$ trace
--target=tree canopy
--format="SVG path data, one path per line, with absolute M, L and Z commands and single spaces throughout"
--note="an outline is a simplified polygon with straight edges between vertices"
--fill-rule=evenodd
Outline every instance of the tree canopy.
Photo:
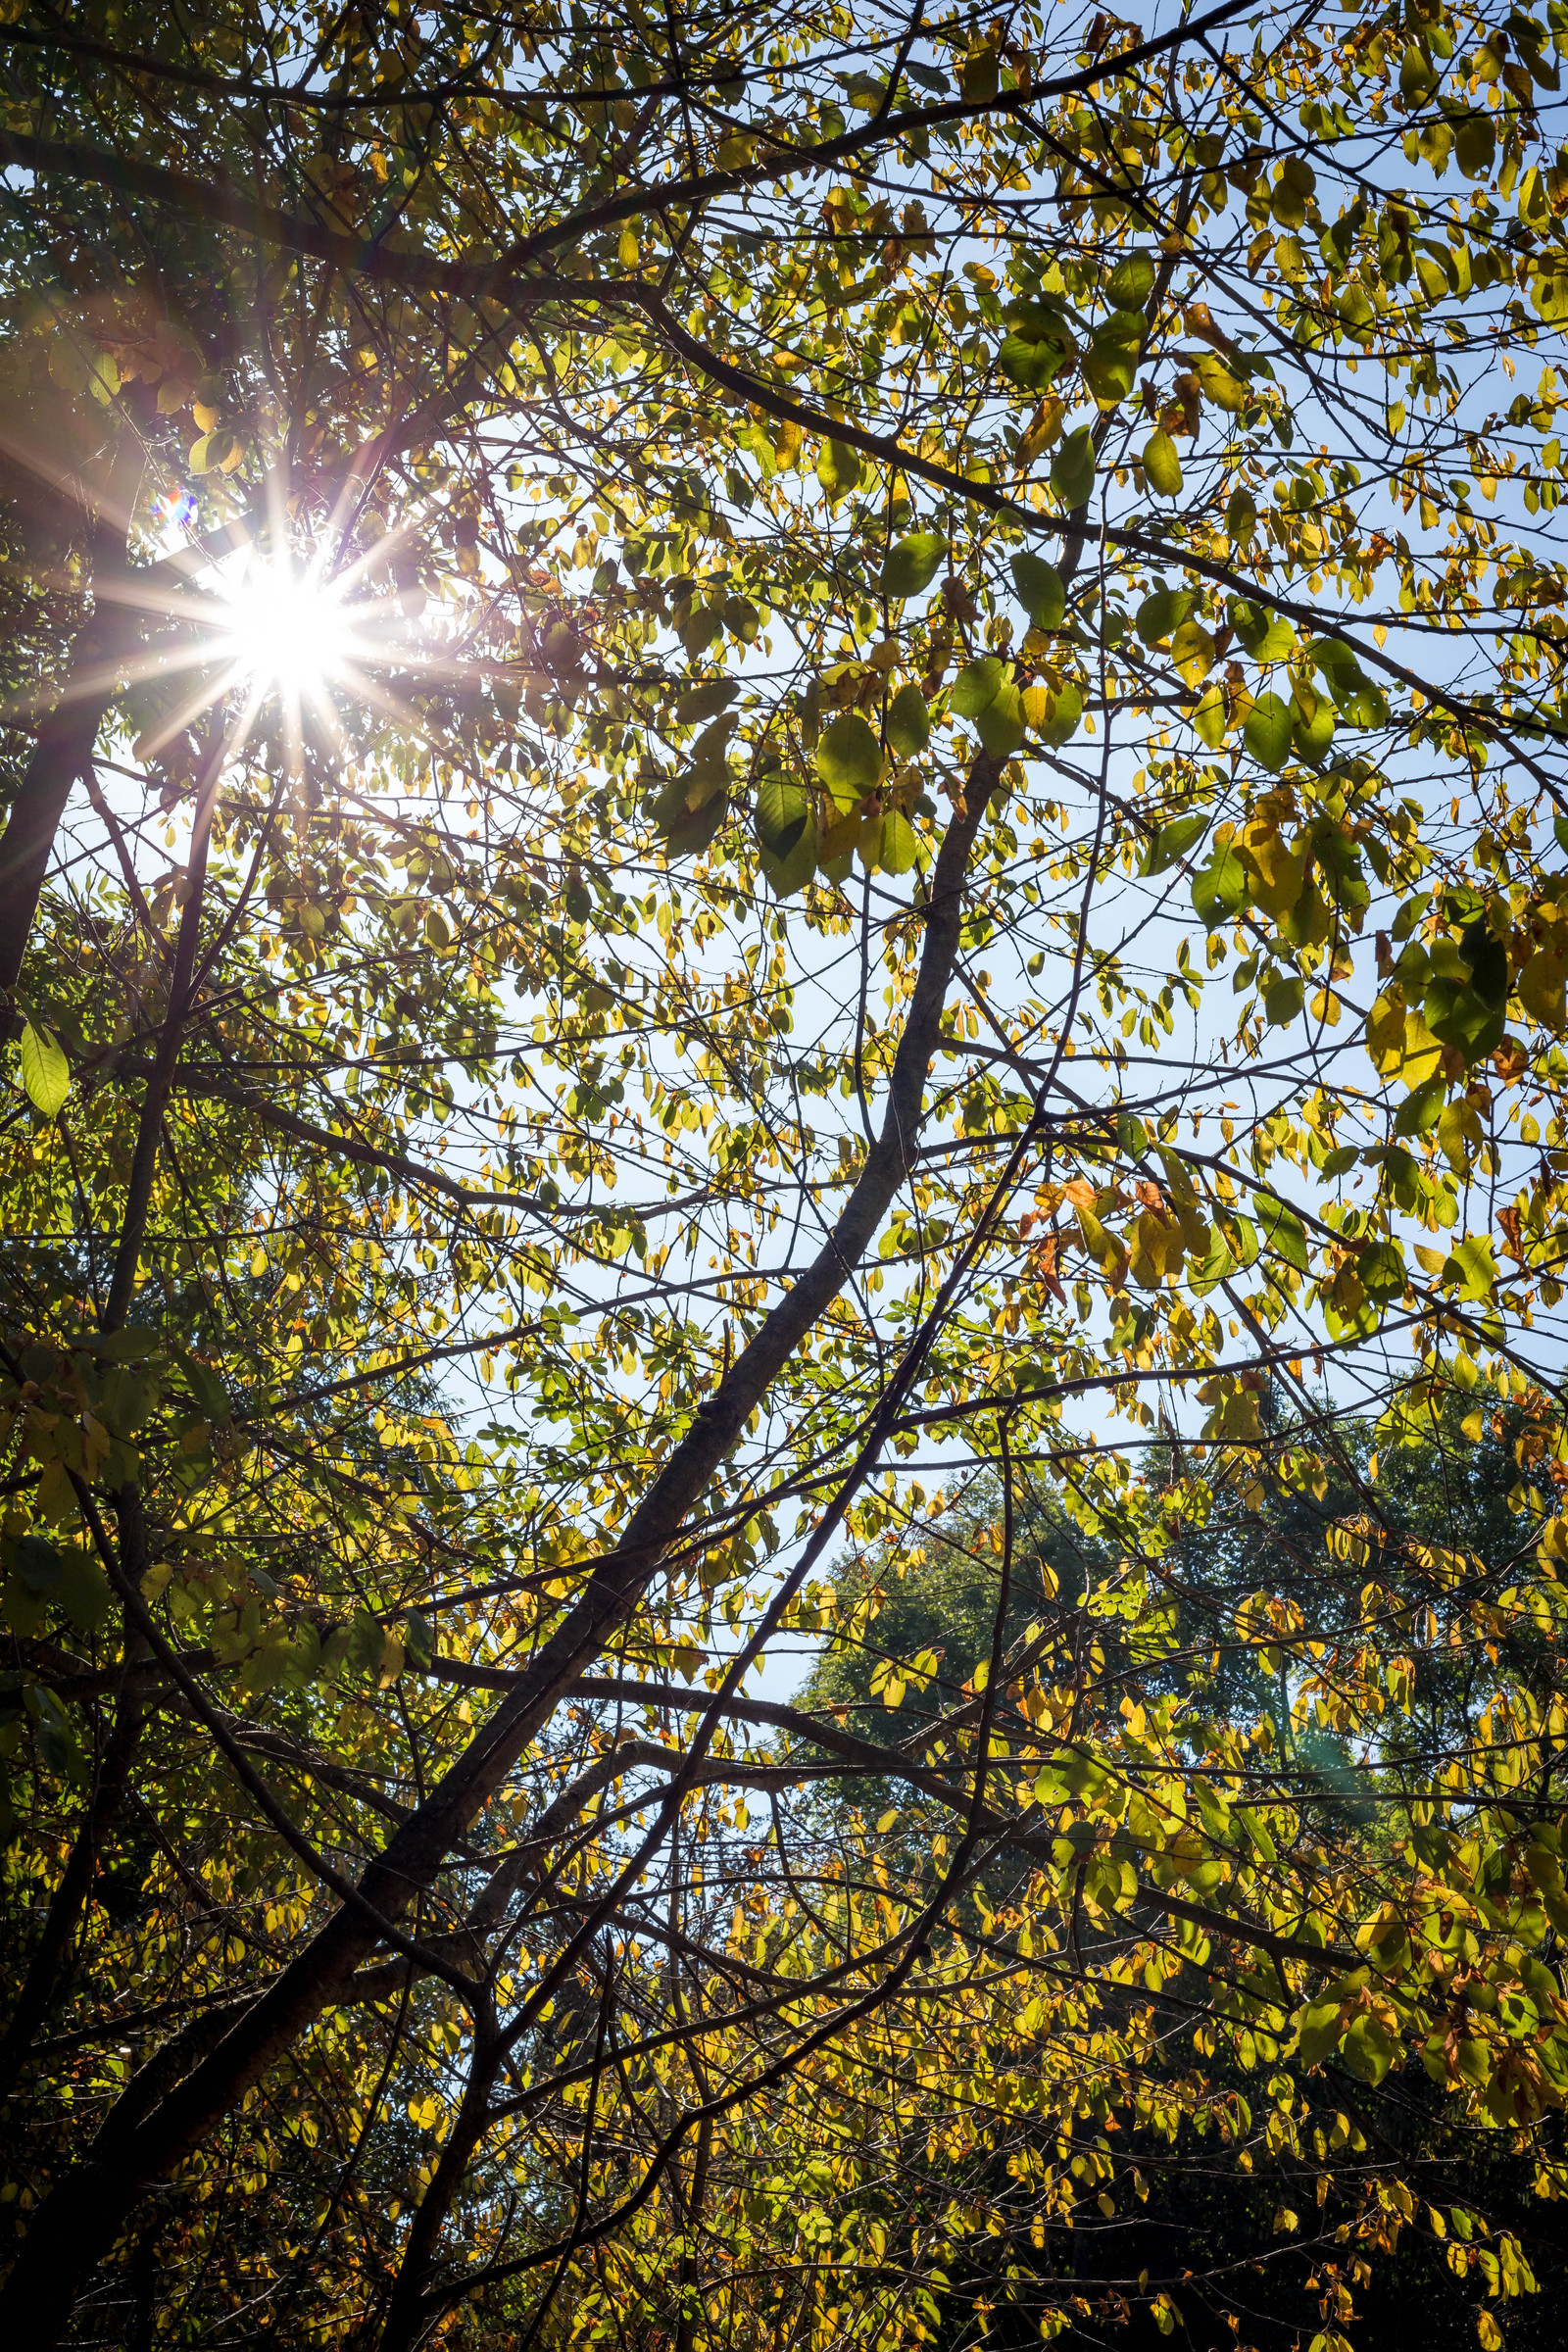
M 1559 2253 L 1567 2071 L 1562 1357 L 1568 577 L 1557 534 L 1568 283 L 1567 5 L 1110 10 L 477 6 L 0 6 L 0 984 L 7 993 L 0 1345 L 7 1949 L 0 2312 L 19 2341 L 852 2347 L 1298 2328 L 1338 2352 L 1417 2248 L 1429 2302 L 1492 2351 Z M 894 1605 L 960 1544 L 951 1651 Z

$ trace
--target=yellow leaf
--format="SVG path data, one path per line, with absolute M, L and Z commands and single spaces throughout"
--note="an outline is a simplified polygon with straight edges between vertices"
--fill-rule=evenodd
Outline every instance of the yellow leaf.
M 20 1049 L 21 1071 L 24 1087 L 35 1108 L 48 1118 L 54 1119 L 66 1101 L 71 1085 L 69 1065 L 64 1052 L 49 1029 L 35 1029 L 28 1020 L 23 1027 Z
M 1444 1049 L 1433 1036 L 1420 1012 L 1413 1009 L 1406 1012 L 1402 1053 L 1396 1074 L 1408 1090 L 1415 1091 L 1441 1072 Z
M 1176 1226 L 1167 1224 L 1152 1211 L 1145 1210 L 1129 1230 L 1129 1265 L 1134 1278 L 1143 1288 L 1157 1288 L 1168 1272 L 1179 1269 L 1183 1254 L 1182 1235 Z
M 1368 1014 L 1366 1024 L 1366 1043 L 1369 1055 L 1380 1072 L 1387 1075 L 1396 1069 L 1403 1054 L 1405 1010 L 1401 992 L 1396 989 L 1378 997 Z
M 63 1525 L 74 1522 L 79 1515 L 76 1495 L 65 1463 L 55 1457 L 44 1464 L 35 1493 L 34 1509 L 38 1517 L 51 1524 Z
M 1227 715 L 1224 695 L 1218 686 L 1211 686 L 1201 699 L 1194 714 L 1193 723 L 1200 739 L 1209 749 L 1218 750 L 1223 743 L 1226 731 Z
M 1112 1287 L 1119 1289 L 1125 1282 L 1129 1263 L 1127 1253 L 1119 1238 L 1106 1230 L 1087 1207 L 1081 1207 L 1078 1213 L 1085 1249 L 1105 1274 Z
M 1204 396 L 1224 412 L 1234 414 L 1244 409 L 1250 396 L 1247 385 L 1232 372 L 1215 352 L 1204 352 L 1197 359 L 1197 373 Z
M 1032 465 L 1039 456 L 1059 437 L 1066 411 L 1064 403 L 1053 394 L 1043 402 L 1035 418 L 1021 437 L 1014 453 L 1014 462 L 1020 469 Z
M 1521 1003 L 1534 1019 L 1547 1026 L 1562 1027 L 1565 1017 L 1565 975 L 1562 957 L 1554 952 L 1544 950 L 1533 955 L 1525 965 L 1517 984 Z
M 830 508 L 836 508 L 842 500 L 858 486 L 863 477 L 864 467 L 859 452 L 850 445 L 829 438 L 822 444 L 816 470 L 817 478 L 824 491 Z
M 1444 1048 L 1432 1035 L 1420 1010 L 1404 1006 L 1402 992 L 1396 986 L 1379 998 L 1369 1012 L 1366 1027 L 1367 1052 L 1384 1078 L 1397 1079 L 1412 1092 L 1440 1073 Z
M 1438 1142 L 1450 1167 L 1461 1174 L 1469 1163 L 1472 1152 L 1479 1151 L 1483 1141 L 1482 1123 L 1475 1106 L 1465 1098 L 1446 1104 L 1440 1116 L 1437 1125 Z
M 1196 621 L 1190 620 L 1179 625 L 1172 639 L 1171 652 L 1173 666 L 1189 685 L 1198 686 L 1207 674 L 1214 661 L 1214 640 L 1208 631 Z
M 1288 847 L 1282 835 L 1270 825 L 1255 820 L 1247 827 L 1236 849 L 1254 879 L 1253 898 L 1276 921 L 1290 914 L 1299 899 L 1305 876 L 1305 851 Z
M 1150 486 L 1160 496 L 1173 498 L 1179 495 L 1183 487 L 1183 474 L 1174 442 L 1162 429 L 1156 429 L 1150 437 L 1144 448 L 1142 462 Z

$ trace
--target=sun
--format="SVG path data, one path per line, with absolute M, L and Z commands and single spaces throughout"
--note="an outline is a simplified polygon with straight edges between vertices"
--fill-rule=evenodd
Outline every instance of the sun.
M 257 691 L 276 690 L 288 703 L 318 698 L 332 679 L 342 674 L 353 650 L 354 631 L 341 581 L 324 579 L 315 565 L 297 566 L 286 559 L 268 561 L 251 555 L 236 579 L 221 591 L 221 618 L 217 632 L 220 651 Z
M 418 590 L 380 581 L 399 543 L 390 535 L 340 566 L 320 548 L 287 551 L 274 528 L 270 549 L 254 544 L 190 570 L 188 587 L 148 600 L 148 609 L 177 626 L 177 639 L 150 647 L 138 672 L 143 679 L 173 681 L 180 672 L 196 672 L 185 695 L 136 741 L 137 758 L 153 760 L 176 736 L 221 705 L 225 710 L 223 764 L 262 733 L 281 742 L 291 772 L 354 750 L 357 713 L 371 726 L 411 724 L 406 686 L 412 675 L 466 675 L 466 667 L 420 627 Z

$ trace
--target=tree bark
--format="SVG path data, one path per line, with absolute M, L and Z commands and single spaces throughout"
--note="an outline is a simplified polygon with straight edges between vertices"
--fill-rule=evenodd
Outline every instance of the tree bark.
M 87 532 L 94 596 L 93 609 L 76 636 L 71 666 L 53 711 L 39 724 L 35 744 L 0 841 L 0 991 L 14 996 L 57 834 L 72 789 L 90 764 L 99 728 L 117 691 L 117 669 L 135 642 L 138 614 L 124 597 L 107 598 L 102 591 L 112 581 L 126 581 L 129 525 L 145 459 L 139 440 L 127 429 L 112 464 L 103 495 L 89 508 Z

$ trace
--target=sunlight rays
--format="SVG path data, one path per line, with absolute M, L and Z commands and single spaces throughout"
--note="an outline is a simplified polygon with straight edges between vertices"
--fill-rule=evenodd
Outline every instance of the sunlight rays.
M 327 765 L 355 753 L 356 714 L 376 730 L 416 723 L 408 696 L 416 678 L 429 688 L 463 688 L 504 677 L 519 689 L 542 681 L 512 659 L 475 661 L 453 644 L 443 624 L 451 612 L 425 615 L 423 591 L 398 577 L 408 524 L 352 547 L 369 482 L 353 467 L 306 536 L 280 468 L 272 467 L 247 511 L 161 552 L 151 564 L 105 570 L 95 582 L 97 598 L 142 616 L 142 644 L 108 661 L 88 661 L 67 676 L 31 685 L 0 703 L 0 725 L 35 726 L 73 705 L 127 697 L 125 736 L 138 766 L 160 764 L 176 777 L 206 765 L 206 746 L 222 742 L 221 765 L 270 742 L 265 760 L 297 785 L 312 770 L 318 790 Z M 146 518 L 177 533 L 190 531 L 197 510 L 188 490 L 151 499 Z M 12 453 L 24 468 L 64 494 L 44 452 L 19 446 Z

